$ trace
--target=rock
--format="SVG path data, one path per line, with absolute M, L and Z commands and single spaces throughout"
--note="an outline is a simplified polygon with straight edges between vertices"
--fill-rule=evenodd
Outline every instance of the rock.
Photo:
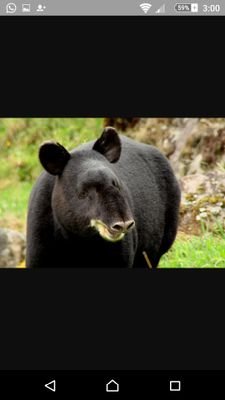
M 188 173 L 191 174 L 199 173 L 200 170 L 201 172 L 202 158 L 202 154 L 198 154 L 190 164 Z
M 182 165 L 181 160 L 183 161 L 183 157 L 181 157 L 183 153 L 183 150 L 186 148 L 188 141 L 193 134 L 194 130 L 198 124 L 198 118 L 190 118 L 185 121 L 185 125 L 183 127 L 179 127 L 179 134 L 177 134 L 176 145 L 176 147 L 174 153 L 172 154 L 170 159 L 174 170 L 177 175 L 182 175 L 184 170 Z
M 168 155 L 172 154 L 175 150 L 174 135 L 170 135 L 170 129 L 173 124 L 174 119 L 170 118 L 141 118 L 135 126 L 131 129 L 125 132 L 127 135 L 136 140 L 142 142 L 149 144 L 155 145 L 157 147 L 168 156 Z
M 214 171 L 204 174 L 197 174 L 185 176 L 180 179 L 180 183 L 182 192 L 182 196 L 180 214 L 180 224 L 179 229 L 185 233 L 194 234 L 200 234 L 204 228 L 204 230 L 215 232 L 219 230 L 221 231 L 225 230 L 225 172 Z
M 18 232 L 12 230 L 0 228 L 0 267 L 11 268 L 15 268 L 24 260 L 25 256 L 25 239 L 24 235 Z
M 119 119 L 119 123 L 118 128 L 123 130 L 123 123 L 126 128 L 125 134 L 139 141 L 154 145 L 168 157 L 177 176 L 189 175 L 195 173 L 203 173 L 215 170 L 219 167 L 225 171 L 225 118 L 140 118 L 128 124 L 126 119 Z

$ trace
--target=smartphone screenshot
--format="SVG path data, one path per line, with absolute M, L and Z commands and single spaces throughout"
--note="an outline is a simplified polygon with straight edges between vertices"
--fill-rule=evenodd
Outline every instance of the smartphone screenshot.
M 1 311 L 0 334 L 0 396 L 44 396 L 50 392 L 61 398 L 130 398 L 133 394 L 137 399 L 159 398 L 193 398 L 208 395 L 221 399 L 225 392 L 224 299 L 225 265 L 225 133 L 223 43 L 225 28 L 225 4 L 221 1 L 152 0 L 148 2 L 133 0 L 97 0 L 8 2 L 4 0 L 0 2 L 0 66 L 1 78 L 0 101 L 0 297 Z

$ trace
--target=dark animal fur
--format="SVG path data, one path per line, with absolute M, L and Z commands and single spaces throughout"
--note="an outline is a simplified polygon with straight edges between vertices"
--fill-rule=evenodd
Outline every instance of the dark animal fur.
M 162 255 L 171 247 L 177 232 L 180 191 L 177 181 L 167 159 L 154 147 L 136 142 L 124 136 L 119 137 L 113 128 L 106 128 L 101 138 L 94 142 L 90 142 L 77 148 L 70 153 L 60 145 L 53 143 L 48 143 L 41 147 L 40 152 L 41 162 L 48 172 L 43 172 L 34 186 L 30 199 L 28 215 L 27 234 L 27 254 L 26 263 L 28 267 L 148 267 L 142 252 L 146 252 L 153 267 L 157 266 Z M 108 226 L 117 220 L 123 220 L 133 218 L 135 222 L 135 228 L 127 233 L 121 241 L 113 243 L 104 240 L 94 229 L 89 227 L 90 221 L 93 217 L 102 219 Z

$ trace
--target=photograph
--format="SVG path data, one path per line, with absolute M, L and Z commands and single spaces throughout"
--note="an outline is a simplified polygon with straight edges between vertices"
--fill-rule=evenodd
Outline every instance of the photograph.
M 47 267 L 94 268 L 225 268 L 225 197 L 225 118 L 136 118 L 105 117 L 101 118 L 0 118 L 0 149 L 1 153 L 0 178 L 0 268 L 43 268 Z

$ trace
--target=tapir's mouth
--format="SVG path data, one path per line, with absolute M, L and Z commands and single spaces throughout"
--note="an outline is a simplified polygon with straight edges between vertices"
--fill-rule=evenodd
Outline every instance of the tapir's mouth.
M 98 232 L 101 237 L 106 240 L 111 242 L 115 242 L 119 241 L 123 239 L 126 233 L 126 231 L 124 231 L 117 233 L 110 231 L 110 230 L 106 224 L 100 220 L 98 220 L 92 219 L 90 225 L 90 226 L 95 228 Z

